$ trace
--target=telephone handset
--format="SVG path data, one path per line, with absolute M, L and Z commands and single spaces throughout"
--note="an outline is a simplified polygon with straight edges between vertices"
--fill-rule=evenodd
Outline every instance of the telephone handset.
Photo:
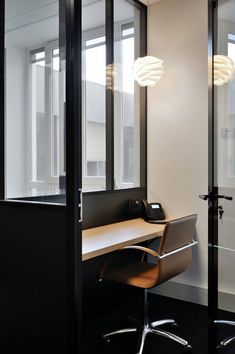
M 155 202 L 151 203 L 148 203 L 147 200 L 141 200 L 141 201 L 143 208 L 143 215 L 146 220 L 152 222 L 150 221 L 159 220 L 164 220 L 166 217 L 164 213 L 163 209 L 160 203 Z

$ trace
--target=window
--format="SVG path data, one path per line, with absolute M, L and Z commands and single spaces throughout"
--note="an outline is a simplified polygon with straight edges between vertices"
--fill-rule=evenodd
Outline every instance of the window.
M 140 8 L 130 5 L 126 0 L 114 0 L 114 11 L 113 34 L 111 38 L 105 17 L 105 2 L 101 0 L 93 5 L 83 2 L 83 32 L 82 36 L 83 56 L 83 151 L 83 191 L 106 190 L 141 187 L 140 174 L 140 169 L 145 168 L 143 160 L 144 152 L 144 147 L 141 161 L 140 145 L 147 143 L 140 137 L 144 134 L 144 129 L 140 132 L 140 116 L 145 104 L 144 98 L 141 106 L 141 89 L 134 81 L 132 71 L 134 60 L 140 56 Z M 143 120 L 146 112 L 142 112 Z M 94 12 L 99 17 L 94 16 Z
M 114 120 L 115 124 L 114 139 L 114 158 L 115 169 L 114 173 L 115 185 L 115 189 L 123 189 L 127 188 L 140 187 L 141 183 L 140 179 L 141 161 L 140 147 L 142 142 L 141 135 L 145 133 L 140 130 L 141 103 L 140 88 L 135 82 L 133 78 L 132 68 L 135 60 L 141 56 L 140 52 L 140 14 L 139 9 L 127 5 L 126 0 L 116 0 L 114 8 L 114 65 L 117 69 L 114 78 Z M 121 8 L 125 8 L 129 15 L 126 20 L 123 20 Z
M 235 176 L 235 105 L 234 101 L 235 89 L 235 76 L 233 75 L 232 79 L 227 83 L 216 88 L 217 109 L 217 113 L 218 145 L 217 153 L 218 155 L 218 165 L 224 167 L 219 169 L 218 174 L 218 185 L 229 188 L 234 186 L 235 182 L 234 178 Z M 223 34 L 220 34 L 220 40 L 218 46 L 218 52 L 229 57 L 235 63 L 235 34 L 230 24 L 224 27 Z
M 29 0 L 21 1 L 5 1 L 6 16 L 5 21 L 5 73 L 4 77 L 5 83 L 5 149 L 6 153 L 5 172 L 5 198 L 22 198 L 26 199 L 39 196 L 47 196 L 66 193 L 60 189 L 59 180 L 60 176 L 65 174 L 64 152 L 65 142 L 64 126 L 65 108 L 66 41 L 65 30 L 65 9 L 58 0 L 49 1 L 33 1 Z M 60 199 L 65 201 L 65 197 Z
M 60 174 L 64 174 L 64 158 L 62 149 L 60 149 L 60 139 L 63 135 L 64 125 L 62 118 L 60 122 L 60 110 L 64 108 L 59 106 L 62 99 L 62 107 L 65 100 L 65 86 L 60 84 L 65 81 L 64 73 L 60 73 L 60 62 L 58 42 L 50 42 L 41 48 L 30 50 L 30 54 L 29 97 L 28 96 L 30 109 L 29 119 L 31 128 L 29 134 L 29 138 L 32 147 L 30 157 L 30 166 L 28 186 L 28 192 L 32 191 L 33 194 L 44 193 L 46 194 L 50 192 L 59 193 L 59 187 L 58 182 Z
M 97 176 L 101 177 L 105 176 L 105 162 L 103 161 L 87 161 L 87 165 L 86 163 L 87 169 L 87 176 Z
M 45 84 L 45 48 L 41 48 L 37 50 L 31 51 L 30 55 L 31 69 L 31 77 L 32 95 L 31 99 L 32 105 L 31 104 L 32 119 L 31 124 L 32 128 L 31 132 L 32 148 L 31 171 L 32 181 L 43 181 L 45 174 L 46 176 L 45 167 L 46 163 L 45 138 L 46 121 L 45 114 L 45 96 L 43 95 Z
M 105 175 L 106 153 L 106 145 L 105 147 L 106 135 L 105 98 L 106 92 L 106 51 L 105 36 L 100 37 L 96 37 L 85 41 L 83 73 L 84 77 L 83 83 L 84 107 L 83 111 L 84 133 L 84 155 L 84 161 L 83 165 L 84 169 L 83 178 L 83 183 L 84 189 L 105 189 Z
M 97 191 L 106 189 L 106 57 L 105 8 L 105 0 L 101 0 L 91 3 L 84 0 L 82 2 L 82 125 L 83 132 L 82 136 L 83 142 L 83 150 L 82 148 L 83 162 L 82 181 L 83 191 Z
M 139 89 L 137 85 L 135 85 L 132 73 L 132 68 L 135 58 L 135 33 L 134 22 L 124 23 L 117 22 L 115 25 L 115 36 L 116 40 L 115 45 L 115 50 L 114 54 L 116 70 L 115 75 L 114 85 L 115 127 L 114 138 L 115 136 L 115 189 L 126 188 L 139 187 L 140 183 L 139 176 L 140 162 L 139 164 L 140 155 L 139 151 L 140 147 L 139 116 L 139 103 L 137 100 L 139 93 Z
M 234 141 L 235 137 L 235 108 L 234 99 L 235 91 L 234 82 L 235 84 L 234 77 L 228 84 L 228 121 L 227 138 L 227 176 L 230 177 L 235 177 L 235 155 L 234 153 L 235 145 Z M 229 32 L 228 37 L 228 57 L 232 59 L 235 66 L 235 35 Z

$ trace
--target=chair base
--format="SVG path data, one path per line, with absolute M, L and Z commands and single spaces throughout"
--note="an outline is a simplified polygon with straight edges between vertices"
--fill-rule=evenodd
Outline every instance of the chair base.
M 191 350 L 191 347 L 187 341 L 159 327 L 163 325 L 170 324 L 173 326 L 178 326 L 173 319 L 169 319 L 161 320 L 153 322 L 149 322 L 148 309 L 148 293 L 147 289 L 144 289 L 144 324 L 141 328 L 137 354 L 142 354 L 143 352 L 145 341 L 148 334 L 153 334 L 161 336 L 172 340 L 178 343 L 183 346 L 187 350 Z M 110 342 L 110 337 L 114 335 L 139 331 L 140 330 L 136 327 L 132 328 L 127 328 L 111 332 L 106 334 L 102 336 L 104 340 Z
M 180 344 L 186 349 L 191 349 L 191 347 L 186 340 L 183 339 L 163 329 L 159 328 L 161 326 L 166 324 L 170 324 L 174 326 L 176 326 L 177 325 L 173 319 L 168 319 L 164 320 L 160 320 L 152 323 L 145 323 L 144 327 L 142 328 L 141 333 L 139 338 L 139 342 L 137 352 L 137 354 L 142 354 L 143 352 L 145 341 L 148 334 L 153 334 L 165 337 L 166 338 L 170 339 Z M 137 332 L 139 330 L 136 328 L 127 328 L 115 331 L 106 334 L 102 336 L 105 340 L 109 342 L 111 337 L 114 335 L 133 332 Z
M 234 336 L 230 336 L 221 341 L 217 348 L 217 349 L 221 348 L 226 347 L 231 344 L 235 341 L 235 336 L 233 335 Z M 214 322 L 215 324 L 219 324 L 231 326 L 235 326 L 235 321 L 221 320 L 215 320 Z

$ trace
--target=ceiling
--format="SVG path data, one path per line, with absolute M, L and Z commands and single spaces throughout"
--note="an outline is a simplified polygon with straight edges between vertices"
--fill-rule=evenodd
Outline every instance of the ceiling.
M 83 3 L 82 20 L 82 30 L 85 31 L 95 28 L 100 27 L 105 25 L 105 0 L 83 0 L 82 5 Z M 120 21 L 127 19 L 133 18 L 134 14 L 134 8 L 128 2 L 123 0 L 119 0 L 114 3 L 114 12 L 115 22 Z
M 233 23 L 235 23 L 235 0 L 230 0 L 226 1 L 221 1 L 221 2 L 219 6 L 219 10 L 218 15 L 219 19 Z
M 59 38 L 59 0 L 7 0 L 5 9 L 6 15 L 5 33 L 6 31 L 6 45 L 15 45 L 26 48 L 29 48 L 40 45 Z M 82 0 L 83 11 L 82 22 L 83 31 L 100 27 L 105 25 L 105 4 L 104 0 Z M 125 19 L 133 18 L 134 10 L 132 6 L 123 0 L 119 0 L 116 4 L 115 9 L 115 21 L 122 21 Z
M 6 21 L 5 25 L 6 39 L 6 45 L 13 44 L 27 48 L 47 42 L 58 38 L 58 32 L 59 24 L 58 15 L 59 11 L 58 0 L 7 0 L 5 7 Z
M 23 0 L 7 0 L 6 3 L 5 8 L 5 12 L 6 20 L 8 20 L 24 14 L 36 10 L 54 3 L 56 3 L 59 1 L 55 0 Z

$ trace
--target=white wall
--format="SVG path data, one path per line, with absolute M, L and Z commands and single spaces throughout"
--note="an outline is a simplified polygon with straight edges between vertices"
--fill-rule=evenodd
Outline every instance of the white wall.
M 193 264 L 189 270 L 173 280 L 176 282 L 206 288 L 207 284 L 207 204 L 198 198 L 199 194 L 206 193 L 208 188 L 208 102 L 207 65 L 208 59 L 207 52 L 208 34 L 207 19 L 207 0 L 171 0 L 152 5 L 148 9 L 148 54 L 165 60 L 166 72 L 156 87 L 148 89 L 148 200 L 161 202 L 168 216 L 181 216 L 193 213 L 198 213 L 197 232 L 196 237 L 200 243 L 193 253 Z

